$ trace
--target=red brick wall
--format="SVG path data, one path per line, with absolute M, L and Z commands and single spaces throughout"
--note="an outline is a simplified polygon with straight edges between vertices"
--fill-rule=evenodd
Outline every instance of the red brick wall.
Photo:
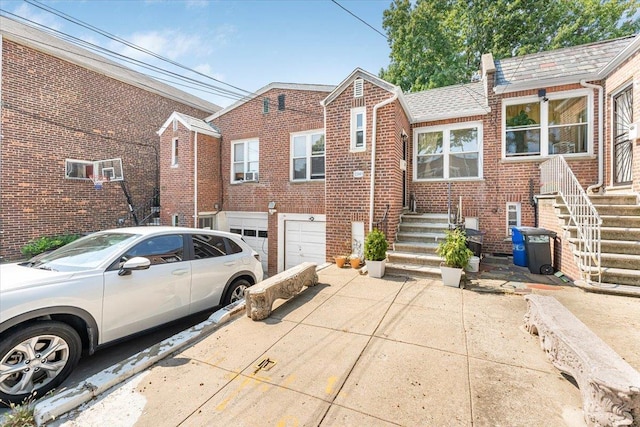
M 568 277 L 573 280 L 578 280 L 580 277 L 580 273 L 574 261 L 574 257 L 566 238 L 563 235 L 562 225 L 553 206 L 555 202 L 555 197 L 543 197 L 539 199 L 538 207 L 539 211 L 539 227 L 558 233 L 552 246 L 553 256 L 553 264 L 556 269 L 561 271 Z
M 633 122 L 640 122 L 640 53 L 636 52 L 635 54 L 610 74 L 605 81 L 606 97 L 605 97 L 607 108 L 605 112 L 606 116 L 605 138 L 606 142 L 605 149 L 606 160 L 605 175 L 605 184 L 611 185 L 613 181 L 612 174 L 612 164 L 611 153 L 613 129 L 612 95 L 632 84 L 633 98 Z M 636 192 L 640 192 L 640 138 L 633 142 L 633 182 L 632 189 Z
M 221 148 L 221 157 L 222 211 L 266 212 L 269 201 L 276 201 L 278 213 L 296 213 L 325 214 L 325 181 L 297 182 L 290 182 L 290 133 L 324 128 L 324 114 L 320 103 L 329 93 L 323 92 L 275 88 L 213 120 L 214 125 L 221 130 L 222 137 Z M 259 138 L 259 181 L 234 184 L 230 183 L 231 155 L 231 143 L 234 141 L 249 138 Z M 269 240 L 269 272 L 273 273 L 277 271 L 277 251 L 278 229 L 277 215 L 269 215 L 268 234 Z M 277 101 L 279 95 L 285 95 L 285 110 L 279 111 Z M 270 109 L 268 113 L 263 113 L 263 99 L 266 97 L 270 99 Z
M 393 94 L 365 80 L 364 85 L 364 101 L 354 100 L 352 89 L 348 88 L 326 107 L 327 121 L 327 177 L 326 181 L 327 253 L 329 257 L 344 253 L 344 242 L 350 240 L 352 222 L 361 221 L 365 223 L 365 233 L 368 232 L 370 195 L 373 107 L 377 104 L 390 98 Z M 408 120 L 397 100 L 378 109 L 377 114 L 376 161 L 373 223 L 382 219 L 387 204 L 390 204 L 389 221 L 387 227 L 388 240 L 392 243 L 395 236 L 395 231 L 403 205 L 402 196 L 402 172 L 399 167 L 402 156 L 402 146 L 401 131 L 409 132 Z M 366 152 L 350 152 L 350 132 L 351 108 L 366 106 Z M 363 178 L 354 178 L 354 171 L 363 171 Z
M 102 190 L 94 190 L 91 181 L 65 179 L 65 159 L 95 160 L 119 157 L 123 158 L 124 174 L 135 205 L 144 203 L 153 196 L 153 190 L 158 186 L 158 128 L 175 110 L 197 117 L 205 117 L 207 113 L 107 77 L 3 38 L 2 45 L 2 134 L 0 193 L 2 202 L 0 214 L 2 228 L 0 254 L 5 260 L 20 257 L 19 249 L 32 238 L 69 232 L 87 232 L 115 226 L 117 219 L 127 216 L 127 202 L 118 183 L 106 183 Z
M 483 252 L 492 253 L 511 253 L 512 246 L 506 230 L 506 203 L 511 202 L 521 202 L 522 225 L 535 226 L 535 209 L 530 202 L 530 187 L 536 196 L 540 190 L 540 160 L 506 161 L 502 159 L 502 99 L 507 98 L 537 95 L 537 90 L 533 90 L 510 93 L 503 96 L 497 95 L 489 88 L 489 104 L 491 111 L 489 115 L 412 124 L 412 129 L 422 127 L 464 122 L 483 121 L 483 179 L 465 182 L 451 181 L 451 210 L 455 214 L 460 196 L 462 197 L 463 215 L 467 217 L 478 217 L 480 230 L 486 232 L 483 241 Z M 446 213 L 448 208 L 448 182 L 429 183 L 412 182 L 411 190 L 416 196 L 419 212 Z M 597 181 L 597 163 L 595 159 L 569 159 L 568 162 L 575 175 L 585 188 Z M 578 84 L 547 88 L 547 93 L 583 88 Z M 597 105 L 594 112 L 594 152 L 597 152 Z M 593 100 L 597 104 L 597 96 Z M 490 74 L 489 79 L 494 80 Z

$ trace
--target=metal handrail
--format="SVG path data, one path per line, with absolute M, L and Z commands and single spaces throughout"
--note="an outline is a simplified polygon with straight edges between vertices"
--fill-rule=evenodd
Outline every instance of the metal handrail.
M 593 283 L 592 277 L 597 275 L 597 283 L 601 284 L 601 232 L 602 220 L 599 214 L 562 155 L 556 155 L 547 160 L 540 165 L 541 173 L 541 194 L 558 193 L 562 198 L 568 210 L 570 217 L 569 225 L 574 224 L 577 230 L 577 242 L 579 270 L 583 279 Z
M 381 230 L 386 236 L 387 232 L 387 220 L 388 214 L 390 210 L 390 206 L 387 202 L 385 211 L 381 220 L 372 224 L 373 228 L 377 228 Z M 382 229 L 380 228 L 380 224 L 384 224 L 383 225 Z

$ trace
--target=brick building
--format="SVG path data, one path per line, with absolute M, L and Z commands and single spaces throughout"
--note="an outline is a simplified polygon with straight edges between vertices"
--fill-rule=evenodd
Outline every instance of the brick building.
M 102 190 L 96 190 L 89 177 L 95 160 L 121 158 L 124 177 L 134 208 L 152 201 L 159 186 L 158 165 L 159 142 L 156 132 L 159 126 L 174 110 L 202 119 L 221 108 L 215 105 L 126 68 L 101 56 L 75 46 L 49 34 L 0 16 L 1 57 L 0 80 L 1 119 L 0 221 L 1 227 L 0 258 L 9 259 L 20 257 L 20 248 L 31 239 L 45 235 L 88 232 L 119 225 L 132 225 L 131 217 L 124 191 L 117 182 L 105 183 Z
M 461 216 L 467 224 L 484 232 L 483 253 L 511 253 L 511 226 L 544 225 L 560 231 L 554 210 L 541 193 L 541 164 L 561 153 L 582 188 L 591 187 L 589 192 L 637 194 L 640 183 L 638 146 L 627 132 L 639 120 L 637 92 L 640 37 L 630 37 L 495 61 L 490 54 L 483 56 L 479 82 L 405 94 L 399 88 L 359 68 L 336 87 L 273 83 L 257 91 L 251 99 L 234 104 L 204 119 L 216 132 L 210 145 L 219 151 L 219 175 L 209 176 L 209 185 L 215 193 L 208 206 L 198 206 L 195 212 L 192 198 L 184 212 L 163 203 L 162 223 L 168 223 L 177 215 L 188 219 L 186 226 L 204 218 L 207 226 L 241 233 L 268 259 L 268 270 L 272 274 L 306 259 L 318 262 L 331 261 L 333 256 L 359 249 L 367 231 L 373 227 L 384 228 L 391 243 L 400 243 L 401 225 L 409 212 L 447 214 L 450 223 Z M 170 166 L 172 140 L 183 130 L 179 122 L 174 131 L 161 130 L 161 171 Z M 629 151 L 616 159 L 612 139 L 617 125 Z M 171 187 L 174 178 L 162 183 L 163 199 L 176 197 L 185 190 Z M 571 249 L 556 255 L 566 268 L 579 276 L 578 269 L 568 267 Z M 624 103 L 624 123 L 615 120 L 612 108 L 618 111 Z M 620 167 L 620 157 L 631 162 Z M 185 165 L 185 175 L 196 175 Z M 627 174 L 616 183 L 616 173 Z

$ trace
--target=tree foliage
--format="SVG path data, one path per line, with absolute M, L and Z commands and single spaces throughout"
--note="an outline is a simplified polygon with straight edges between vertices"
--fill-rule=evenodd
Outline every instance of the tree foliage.
M 383 15 L 383 26 L 387 34 L 391 50 L 389 67 L 380 71 L 380 76 L 386 80 L 400 86 L 406 91 L 416 91 L 469 81 L 473 73 L 478 69 L 481 55 L 490 52 L 497 59 L 577 45 L 634 34 L 640 30 L 640 0 L 413 0 L 394 0 Z

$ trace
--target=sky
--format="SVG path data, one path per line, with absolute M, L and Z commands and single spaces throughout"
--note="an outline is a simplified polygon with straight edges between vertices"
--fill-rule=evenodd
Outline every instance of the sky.
M 218 86 L 222 84 L 165 63 L 67 20 L 37 6 L 49 7 L 170 59 L 187 67 L 243 90 L 253 92 L 272 82 L 337 85 L 358 67 L 375 74 L 388 66 L 390 49 L 382 27 L 383 11 L 389 7 L 391 0 L 336 0 L 339 5 L 331 0 L 60 0 L 0 0 L 2 14 L 14 20 L 16 15 L 131 57 L 185 74 Z M 179 87 L 225 108 L 237 100 Z M 374 30 L 338 6 L 344 7 L 380 32 Z

